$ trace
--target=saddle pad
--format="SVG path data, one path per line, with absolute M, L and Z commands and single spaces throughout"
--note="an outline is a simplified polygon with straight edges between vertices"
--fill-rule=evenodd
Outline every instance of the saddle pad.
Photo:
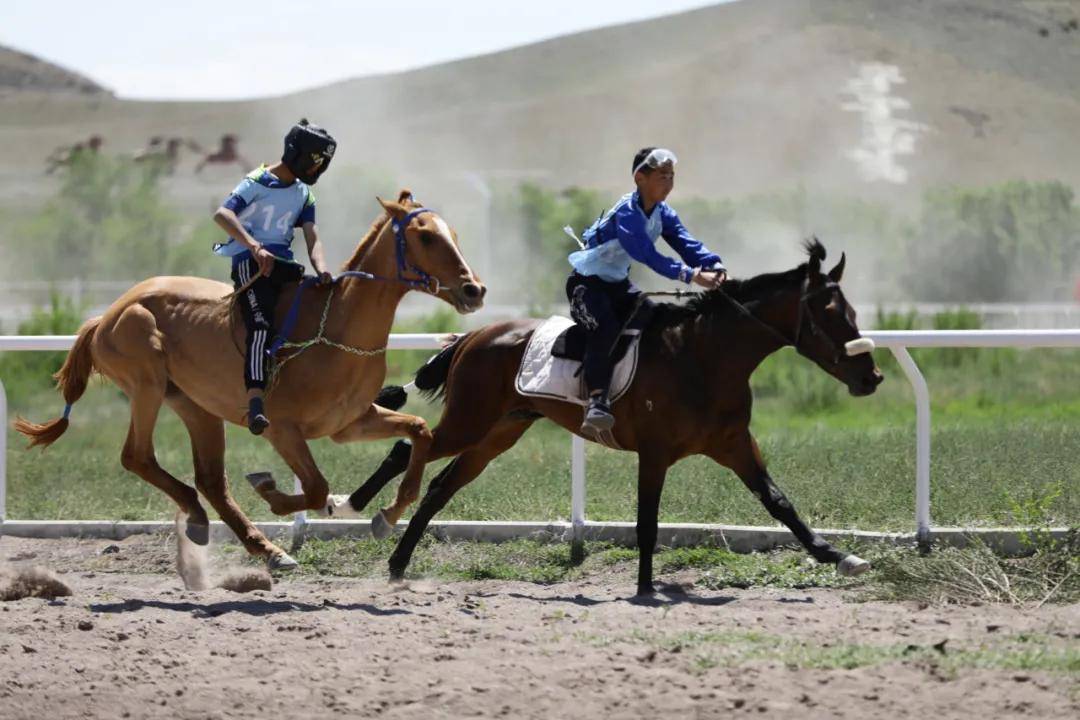
M 543 322 L 534 330 L 526 348 L 515 382 L 516 391 L 522 395 L 567 401 L 583 406 L 587 405 L 583 375 L 575 375 L 581 365 L 579 361 L 553 357 L 551 351 L 556 339 L 568 328 L 574 324 L 571 319 L 560 316 L 552 316 Z M 640 335 L 635 335 L 626 353 L 615 366 L 609 394 L 612 404 L 627 392 L 632 382 L 637 368 Z

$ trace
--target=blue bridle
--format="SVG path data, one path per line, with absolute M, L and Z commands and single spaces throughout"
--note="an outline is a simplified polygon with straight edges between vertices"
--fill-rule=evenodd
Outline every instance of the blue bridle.
M 404 216 L 401 221 L 393 220 L 392 227 L 395 237 L 397 276 L 396 280 L 412 288 L 424 291 L 434 295 L 438 293 L 442 286 L 436 278 L 408 262 L 406 256 L 406 229 L 413 219 L 420 214 L 433 211 L 424 206 L 411 211 Z M 287 340 L 297 322 L 301 296 L 304 290 L 316 284 L 318 279 L 311 276 L 307 276 L 302 279 L 279 332 L 265 351 L 272 358 Z M 364 271 L 344 271 L 332 280 L 335 284 L 345 278 L 357 278 L 369 280 L 380 280 L 394 282 L 396 279 L 380 277 Z M 405 273 L 413 273 L 417 278 L 407 277 Z
M 415 288 L 424 290 L 435 295 L 441 289 L 438 280 L 419 268 L 409 263 L 406 257 L 406 229 L 413 219 L 423 213 L 434 212 L 426 207 L 421 207 L 408 212 L 401 221 L 395 220 L 391 224 L 395 235 L 396 256 L 398 280 Z M 418 277 L 416 279 L 405 277 L 409 271 Z

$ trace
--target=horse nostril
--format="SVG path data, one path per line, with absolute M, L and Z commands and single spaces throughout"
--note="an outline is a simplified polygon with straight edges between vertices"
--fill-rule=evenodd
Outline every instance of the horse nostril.
M 482 287 L 472 282 L 463 284 L 462 291 L 466 298 L 473 300 L 483 296 L 484 290 Z

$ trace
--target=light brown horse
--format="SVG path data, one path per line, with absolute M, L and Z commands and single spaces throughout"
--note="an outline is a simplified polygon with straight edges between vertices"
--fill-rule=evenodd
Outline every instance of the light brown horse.
M 789 345 L 847 386 L 852 395 L 870 395 L 883 379 L 872 358 L 873 342 L 860 337 L 854 314 L 840 288 L 845 259 L 826 274 L 820 270 L 827 251 L 816 239 L 806 244 L 810 261 L 790 271 L 725 282 L 722 289 L 705 293 L 685 306 L 660 305 L 643 332 L 636 378 L 627 393 L 613 405 L 616 445 L 639 455 L 637 531 L 640 558 L 637 590 L 644 595 L 653 591 L 652 557 L 656 540 L 660 497 L 668 468 L 682 458 L 700 453 L 733 470 L 773 517 L 786 525 L 816 560 L 837 565 L 841 574 L 856 575 L 870 568 L 868 562 L 833 547 L 805 524 L 769 474 L 750 429 L 752 398 L 749 377 L 767 356 Z M 460 337 L 418 371 L 414 385 L 420 390 L 445 396 L 446 405 L 430 448 L 420 448 L 428 460 L 455 457 L 434 479 L 389 561 L 391 578 L 401 578 L 428 522 L 456 492 L 479 475 L 492 460 L 510 448 L 535 421 L 543 416 L 577 434 L 582 424 L 583 407 L 568 402 L 520 395 L 515 389 L 515 377 L 530 337 L 540 321 L 522 320 L 489 325 Z M 406 442 L 400 441 L 375 473 L 351 497 L 333 496 L 330 501 L 337 516 L 357 515 L 379 490 L 411 461 Z M 396 504 L 375 514 L 371 525 L 376 535 L 387 535 L 406 505 L 418 496 L 419 487 L 409 474 L 400 485 Z M 396 406 L 405 402 L 399 391 Z
M 284 363 L 266 404 L 273 423 L 264 435 L 300 479 L 304 494 L 288 496 L 269 483 L 256 488 L 277 515 L 325 508 L 329 486 L 310 453 L 307 440 L 326 436 L 340 443 L 408 436 L 415 450 L 410 479 L 419 484 L 431 435 L 422 418 L 390 411 L 372 404 L 386 375 L 385 349 L 396 308 L 411 286 L 405 282 L 427 274 L 438 297 L 463 314 L 479 309 L 486 291 L 459 251 L 456 235 L 442 218 L 416 204 L 407 190 L 395 202 L 380 202 L 385 210 L 361 241 L 344 270 L 367 272 L 381 279 L 343 278 L 334 286 L 305 289 L 293 338 L 306 339 L 316 336 L 329 294 L 333 292 L 324 330 L 325 338 L 354 349 L 355 353 L 317 343 Z M 246 405 L 243 377 L 243 327 L 238 308 L 222 298 L 232 289 L 222 283 L 193 277 L 156 277 L 138 284 L 113 303 L 104 315 L 85 322 L 56 379 L 69 407 L 83 394 L 90 374 L 96 370 L 116 383 L 130 399 L 131 423 L 121 457 L 123 466 L 168 494 L 187 515 L 188 535 L 197 543 L 206 544 L 209 534 L 208 519 L 195 489 L 177 479 L 157 464 L 152 431 L 162 404 L 168 404 L 185 423 L 191 438 L 195 470 L 195 485 L 252 554 L 265 556 L 273 569 L 296 564 L 253 525 L 230 497 L 224 466 L 225 440 L 224 421 L 243 425 Z M 30 446 L 54 443 L 68 427 L 66 416 L 40 426 L 18 418 L 14 428 L 31 438 Z M 294 287 L 282 293 L 275 317 L 284 318 L 295 293 Z M 399 227 L 404 253 L 399 257 Z

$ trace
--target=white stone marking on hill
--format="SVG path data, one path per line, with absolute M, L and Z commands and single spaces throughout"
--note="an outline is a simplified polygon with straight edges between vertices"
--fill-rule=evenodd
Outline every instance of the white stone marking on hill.
M 916 141 L 920 135 L 930 129 L 928 125 L 894 116 L 897 111 L 909 110 L 911 106 L 907 100 L 891 95 L 892 85 L 906 82 L 897 66 L 878 63 L 865 63 L 860 66 L 858 75 L 848 81 L 843 91 L 854 99 L 842 104 L 842 110 L 862 113 L 862 136 L 858 145 L 844 154 L 856 163 L 863 179 L 871 182 L 881 180 L 903 185 L 908 179 L 908 171 L 898 163 L 898 156 L 914 154 Z

